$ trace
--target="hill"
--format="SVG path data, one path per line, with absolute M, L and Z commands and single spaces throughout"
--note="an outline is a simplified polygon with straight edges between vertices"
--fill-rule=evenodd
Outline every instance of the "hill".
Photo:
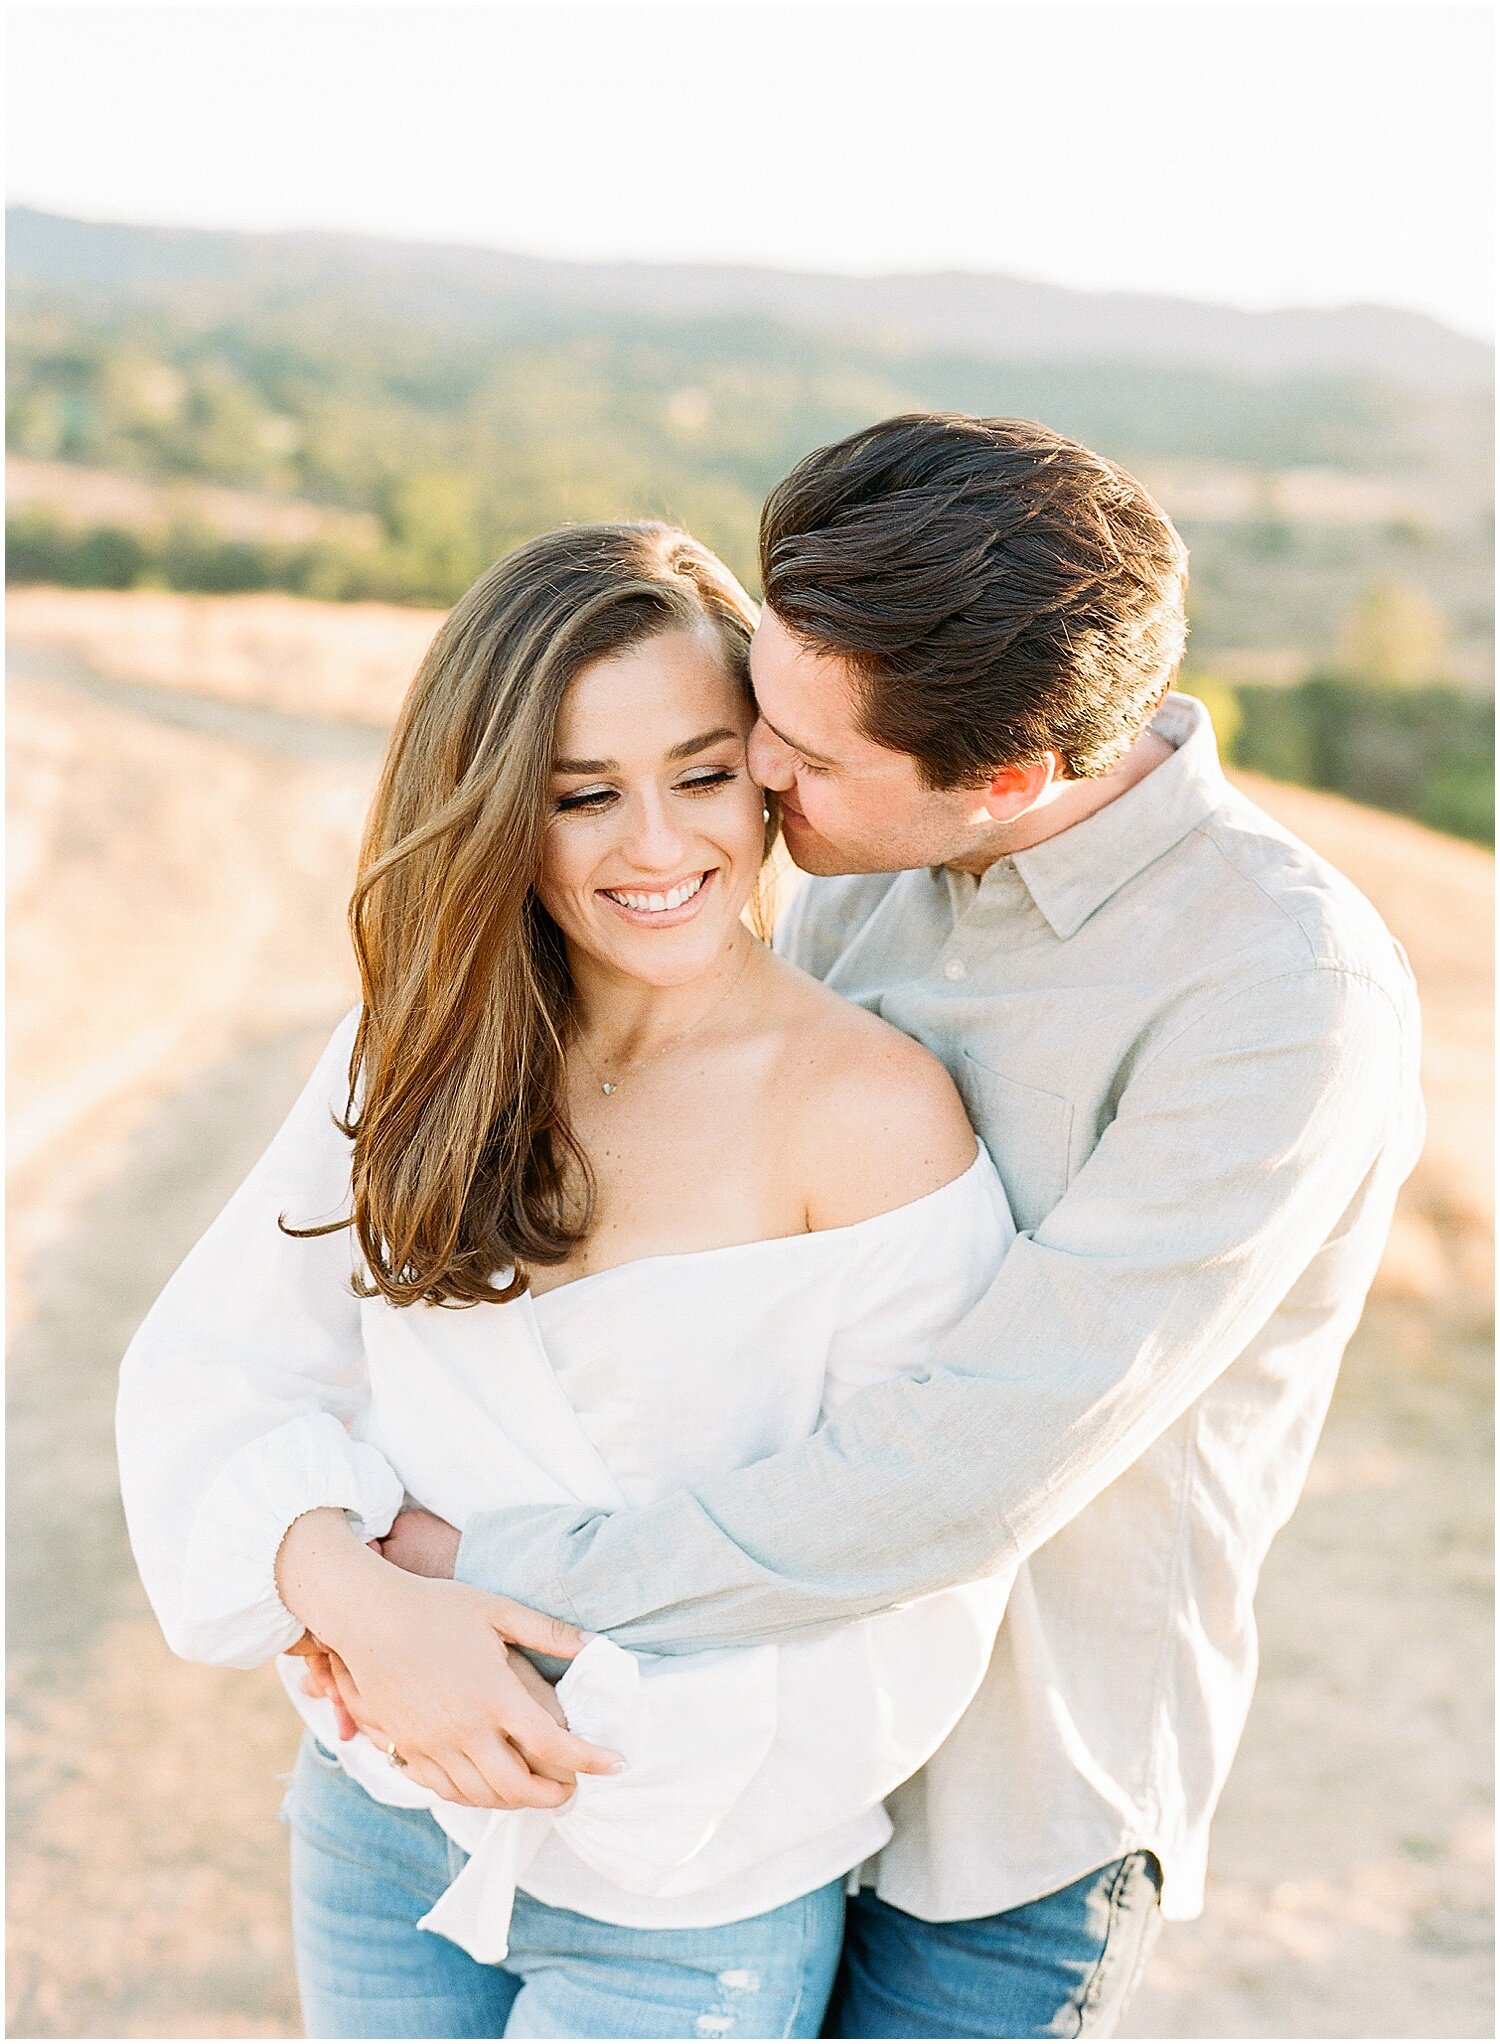
M 495 556 L 542 527 L 570 520 L 659 514 L 689 525 L 754 586 L 757 511 L 769 487 L 808 449 L 883 416 L 923 407 L 1038 418 L 1123 462 L 1157 492 L 1193 548 L 1193 659 L 1237 680 L 1284 679 L 1336 662 L 1345 624 L 1372 591 L 1393 586 L 1434 617 L 1445 677 L 1483 687 L 1493 677 L 1489 353 L 1478 344 L 1380 310 L 1323 316 L 1101 299 L 998 279 L 805 278 L 792 273 L 545 263 L 496 253 L 315 235 L 239 235 L 94 224 L 17 209 L 11 217 L 7 418 L 14 498 L 8 529 L 10 580 L 222 592 L 276 587 L 312 597 L 446 604 Z M 1283 345 L 1281 322 L 1317 341 Z
M 248 234 L 89 222 L 16 206 L 6 214 L 12 283 L 140 302 L 160 297 L 165 284 L 210 303 L 287 287 L 338 288 L 357 299 L 384 306 L 415 293 L 444 323 L 496 325 L 556 311 L 678 319 L 765 319 L 794 327 L 886 338 L 903 346 L 1000 360 L 1142 364 L 1265 380 L 1334 375 L 1371 377 L 1433 389 L 1484 392 L 1494 375 L 1492 349 L 1421 314 L 1371 304 L 1255 311 L 1167 296 L 1083 291 L 1003 275 L 957 272 L 911 273 L 869 277 L 716 265 L 571 262 L 487 250 L 321 233 Z

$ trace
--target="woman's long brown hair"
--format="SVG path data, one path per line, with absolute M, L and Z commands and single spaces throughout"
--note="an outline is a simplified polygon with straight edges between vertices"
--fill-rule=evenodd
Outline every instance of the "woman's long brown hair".
M 354 1289 L 399 1305 L 505 1302 L 526 1288 L 528 1265 L 561 1262 L 588 1231 L 594 1182 L 566 1112 L 565 1065 L 572 987 L 562 936 L 536 898 L 557 720 L 568 684 L 584 666 L 674 629 L 712 627 L 731 671 L 746 687 L 754 606 L 724 565 L 681 530 L 645 522 L 578 526 L 547 533 L 507 555 L 474 584 L 442 625 L 402 705 L 364 833 L 348 918 L 364 993 L 341 1128 L 352 1140 L 352 1214 L 346 1221 L 285 1232 L 309 1236 L 352 1224 L 369 1273 Z

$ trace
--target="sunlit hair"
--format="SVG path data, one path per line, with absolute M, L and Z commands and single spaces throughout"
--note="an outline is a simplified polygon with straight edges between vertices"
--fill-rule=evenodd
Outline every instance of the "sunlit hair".
M 571 1024 L 572 984 L 562 935 L 534 892 L 542 856 L 556 727 L 568 685 L 585 666 L 677 629 L 711 630 L 733 677 L 749 690 L 748 649 L 756 608 L 725 565 L 685 533 L 660 523 L 578 525 L 545 534 L 507 555 L 475 583 L 443 623 L 401 707 L 363 837 L 349 920 L 364 993 L 341 1129 L 353 1140 L 351 1217 L 332 1227 L 353 1225 L 369 1274 L 355 1289 L 400 1305 L 505 1302 L 527 1287 L 527 1266 L 559 1263 L 586 1234 L 593 1209 L 593 1174 L 567 1119 L 564 1054 Z

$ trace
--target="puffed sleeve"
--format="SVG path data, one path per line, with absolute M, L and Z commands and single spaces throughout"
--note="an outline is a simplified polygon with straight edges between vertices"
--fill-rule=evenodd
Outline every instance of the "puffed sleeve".
M 115 1415 L 122 1496 L 132 1549 L 151 1604 L 173 1651 L 185 1658 L 244 1668 L 258 1666 L 293 1644 L 305 1628 L 278 1596 L 273 1563 L 285 1530 L 300 1514 L 324 1506 L 346 1509 L 361 1540 L 383 1536 L 403 1502 L 403 1484 L 384 1456 L 350 1434 L 368 1399 L 358 1300 L 349 1283 L 357 1252 L 350 1230 L 299 1240 L 278 1228 L 279 1214 L 295 1227 L 348 1214 L 351 1144 L 332 1121 L 347 1105 L 349 1059 L 359 1011 L 354 1008 L 338 1025 L 297 1101 L 261 1158 L 168 1282 L 125 1352 Z

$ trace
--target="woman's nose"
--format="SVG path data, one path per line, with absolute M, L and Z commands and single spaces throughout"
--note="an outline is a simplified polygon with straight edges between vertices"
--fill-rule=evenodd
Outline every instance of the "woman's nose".
M 790 790 L 796 779 L 794 756 L 761 719 L 757 720 L 747 742 L 747 769 L 753 779 L 760 785 L 780 792 Z
M 626 851 L 632 862 L 642 870 L 678 877 L 685 855 L 687 837 L 665 802 L 655 792 L 648 792 L 632 809 Z

